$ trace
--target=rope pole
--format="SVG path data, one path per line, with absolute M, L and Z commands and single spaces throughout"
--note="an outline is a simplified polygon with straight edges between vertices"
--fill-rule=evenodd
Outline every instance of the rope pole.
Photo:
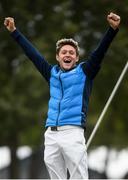
M 88 140 L 87 145 L 87 150 L 89 146 L 98 128 L 107 110 L 116 92 L 125 74 L 128 68 L 128 60 L 123 70 L 122 71 L 122 72 L 113 90 L 106 104 L 105 105 L 105 106 L 95 126 L 95 127 L 92 132 Z
M 123 70 L 122 71 L 122 72 L 113 90 L 106 104 L 105 105 L 105 106 L 96 124 L 87 142 L 87 146 L 86 144 L 87 150 L 89 146 L 98 128 L 107 110 L 116 92 L 124 76 L 127 71 L 128 67 L 128 60 Z M 72 178 L 75 172 L 78 167 L 79 164 L 83 157 L 83 154 L 79 161 L 77 166 L 74 167 L 76 168 L 74 168 L 70 178 Z

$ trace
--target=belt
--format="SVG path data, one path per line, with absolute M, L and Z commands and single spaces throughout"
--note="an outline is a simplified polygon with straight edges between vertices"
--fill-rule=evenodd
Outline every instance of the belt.
M 78 128 L 83 129 L 81 126 L 70 125 L 66 125 L 64 126 L 56 126 L 48 127 L 48 130 L 54 131 L 58 131 L 70 129 Z
M 52 126 L 54 127 L 50 127 L 51 131 L 57 131 L 57 129 L 58 131 L 57 126 Z

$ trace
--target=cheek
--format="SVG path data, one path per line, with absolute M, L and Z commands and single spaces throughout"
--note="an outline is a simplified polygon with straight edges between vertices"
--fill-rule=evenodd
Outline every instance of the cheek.
M 63 57 L 63 55 L 59 54 L 57 57 L 58 61 L 60 61 Z

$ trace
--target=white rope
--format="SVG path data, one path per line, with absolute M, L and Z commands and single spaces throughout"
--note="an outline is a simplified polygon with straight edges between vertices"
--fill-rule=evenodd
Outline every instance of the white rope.
M 87 148 L 87 150 L 92 140 L 93 139 L 96 132 L 105 114 L 114 96 L 122 80 L 124 76 L 127 71 L 128 67 L 128 60 L 123 70 L 122 71 L 122 72 L 113 90 L 106 104 L 105 105 L 105 106 L 96 124 L 87 142 L 87 146 L 86 146 Z M 75 172 L 78 167 L 78 166 L 82 159 L 84 154 L 83 154 L 78 163 L 74 168 L 70 178 L 71 180 Z
M 90 136 L 87 143 L 87 148 L 88 148 L 97 130 L 106 112 L 115 94 L 124 76 L 128 68 L 128 60 L 118 80 L 109 98 L 100 116 L 95 127 Z

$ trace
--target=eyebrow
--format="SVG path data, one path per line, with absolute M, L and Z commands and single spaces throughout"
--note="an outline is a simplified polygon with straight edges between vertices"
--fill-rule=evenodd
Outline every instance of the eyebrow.
M 75 49 L 69 49 L 71 50 L 63 49 L 60 51 L 70 51 L 75 52 Z

